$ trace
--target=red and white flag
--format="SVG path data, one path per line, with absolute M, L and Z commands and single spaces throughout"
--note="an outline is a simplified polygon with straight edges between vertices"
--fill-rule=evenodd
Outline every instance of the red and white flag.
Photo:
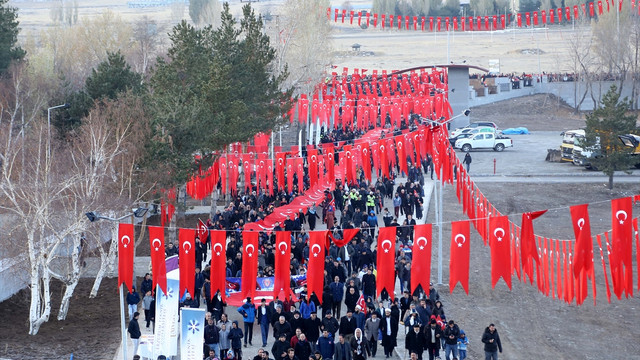
M 395 286 L 395 257 L 396 235 L 396 227 L 382 227 L 379 231 L 377 250 L 377 269 L 376 292 L 379 297 L 383 289 L 386 289 L 392 301 L 394 298 L 393 294 Z
M 278 231 L 276 234 L 276 240 L 274 252 L 275 254 L 275 266 L 274 289 L 273 296 L 274 298 L 279 297 L 280 299 L 287 298 L 290 293 L 290 282 L 291 274 L 290 270 L 291 256 L 291 250 L 290 246 L 291 242 L 291 231 Z
M 431 266 L 432 246 L 432 224 L 422 224 L 414 226 L 414 241 L 412 251 L 411 282 L 411 293 L 413 294 L 418 285 L 421 285 L 423 290 L 426 291 L 429 289 Z
M 469 221 L 467 220 L 463 221 L 452 222 L 452 229 L 450 253 L 449 276 L 450 277 L 449 282 L 450 292 L 452 292 L 459 281 L 468 295 L 469 281 L 470 238 L 470 228 Z
M 184 295 L 185 291 L 188 291 L 192 298 L 196 298 L 196 294 L 194 293 L 195 279 L 194 275 L 195 273 L 195 230 L 191 229 L 179 229 L 179 269 L 180 275 L 179 288 L 180 298 Z
M 152 267 L 152 272 L 153 288 L 155 289 L 157 285 L 166 295 L 167 291 L 166 265 L 165 260 L 164 237 L 164 227 L 150 226 L 149 228 L 150 248 Z
M 226 230 L 213 230 L 211 233 L 211 263 L 210 282 L 211 280 L 210 289 L 210 297 L 212 300 L 217 291 L 220 291 L 223 301 L 225 300 L 226 280 Z
M 201 242 L 201 243 L 205 244 L 207 242 L 207 238 L 209 234 L 209 230 L 206 224 L 200 219 L 198 221 L 198 226 L 197 231 L 196 233 Z
M 133 289 L 134 283 L 133 285 L 134 249 L 135 245 L 134 228 L 133 224 L 121 224 L 119 226 L 119 231 L 118 236 L 119 240 L 118 245 L 118 286 L 124 283 L 130 291 Z

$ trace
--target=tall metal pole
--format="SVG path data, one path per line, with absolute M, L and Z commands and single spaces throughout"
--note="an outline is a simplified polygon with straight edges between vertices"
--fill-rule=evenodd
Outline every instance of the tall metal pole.
M 120 304 L 121 326 L 122 345 L 122 349 L 123 355 L 122 359 L 128 359 L 127 352 L 127 329 L 125 321 L 124 297 L 124 284 L 119 285 Z
M 442 183 L 442 167 L 440 170 L 438 185 L 437 185 L 440 189 L 438 194 L 439 200 L 437 205 L 438 207 L 439 218 L 438 221 L 438 272 L 438 284 L 443 284 L 443 255 L 442 253 L 443 245 L 443 195 L 444 187 Z

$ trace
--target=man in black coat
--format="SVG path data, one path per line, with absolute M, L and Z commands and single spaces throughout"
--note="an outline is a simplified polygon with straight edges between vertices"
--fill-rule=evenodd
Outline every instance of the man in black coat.
M 133 354 L 136 354 L 137 352 L 140 336 L 141 338 L 141 333 L 139 325 L 138 320 L 140 313 L 138 312 L 134 312 L 133 316 L 128 326 L 128 331 L 130 335 L 132 342 L 134 346 L 133 350 Z
M 286 339 L 290 338 L 292 336 L 293 332 L 293 331 L 290 325 L 286 320 L 284 315 L 280 315 L 278 320 L 273 326 L 274 339 L 275 338 L 280 338 L 281 335 L 284 334 Z
M 290 347 L 290 343 L 286 340 L 286 333 L 281 333 L 277 341 L 273 344 L 271 351 L 273 355 L 274 359 L 279 360 L 285 359 L 287 355 L 287 351 Z
M 322 318 L 321 325 L 321 330 L 327 330 L 331 334 L 334 339 L 336 338 L 336 332 L 337 332 L 339 328 L 339 324 L 337 320 L 333 317 L 331 312 L 329 310 L 323 319 Z
M 409 353 L 415 352 L 418 356 L 418 360 L 422 360 L 423 347 L 424 343 L 424 336 L 420 329 L 420 323 L 415 323 L 412 330 L 407 333 L 405 340 L 405 347 Z
M 445 358 L 449 358 L 450 353 L 452 352 L 454 358 L 458 358 L 458 354 L 457 343 L 460 331 L 457 325 L 453 320 L 449 320 L 448 324 L 444 330 L 445 346 Z
M 502 354 L 502 348 L 500 338 L 496 328 L 493 323 L 486 327 L 482 337 L 482 342 L 484 343 L 485 359 L 498 360 L 498 351 Z
M 376 287 L 376 281 L 375 277 L 372 273 L 372 269 L 368 268 L 366 273 L 362 277 L 362 288 L 363 294 L 365 298 L 372 297 L 376 298 L 375 297 Z
M 354 333 L 357 326 L 356 318 L 353 317 L 353 313 L 349 308 L 346 315 L 342 317 L 340 321 L 339 334 L 345 337 L 345 338 L 349 342 L 351 337 Z
M 437 324 L 436 320 L 431 320 L 429 325 L 425 326 L 423 331 L 424 337 L 424 347 L 428 352 L 429 356 L 429 360 L 434 360 L 435 358 L 439 358 L 440 353 L 439 352 L 441 346 L 442 330 Z
M 360 296 L 359 292 L 356 288 L 352 287 L 350 287 L 348 291 L 345 295 L 345 299 L 344 302 L 346 306 L 347 310 L 353 312 L 355 309 L 355 307 Z
M 320 336 L 320 331 L 321 321 L 317 316 L 317 312 L 312 312 L 310 318 L 304 320 L 304 327 L 303 331 L 311 345 L 313 352 L 317 351 L 316 350 L 316 344 Z
M 382 332 L 382 343 L 384 350 L 386 358 L 393 356 L 393 351 L 397 343 L 397 338 L 399 319 L 395 316 L 392 315 L 392 310 L 389 308 L 385 308 L 385 313 L 381 320 L 380 329 Z

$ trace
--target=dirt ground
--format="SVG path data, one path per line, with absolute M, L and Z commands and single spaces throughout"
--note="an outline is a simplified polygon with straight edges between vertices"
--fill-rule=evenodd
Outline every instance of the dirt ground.
M 74 359 L 112 359 L 117 350 L 120 337 L 120 321 L 117 285 L 117 280 L 104 278 L 98 296 L 92 300 L 88 298 L 93 283 L 92 279 L 82 279 L 76 289 L 65 321 L 58 321 L 56 318 L 61 296 L 64 290 L 60 282 L 52 280 L 52 301 L 53 307 L 49 322 L 44 323 L 36 336 L 28 335 L 29 294 L 27 289 L 23 290 L 9 299 L 0 303 L 0 318 L 3 324 L 0 328 L 0 358 L 17 360 L 26 359 L 70 359 L 72 353 Z

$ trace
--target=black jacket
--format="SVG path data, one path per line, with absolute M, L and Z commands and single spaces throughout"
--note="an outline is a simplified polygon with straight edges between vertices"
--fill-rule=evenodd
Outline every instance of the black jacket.
M 317 316 L 315 319 L 309 318 L 304 320 L 304 328 L 303 330 L 307 338 L 310 342 L 315 343 L 319 339 L 320 335 L 320 331 L 321 321 Z
M 141 335 L 141 333 L 139 325 L 137 319 L 132 319 L 129 323 L 128 327 L 128 331 L 132 339 L 139 339 Z
M 219 342 L 219 331 L 218 327 L 214 324 L 210 325 L 206 325 L 204 329 L 204 340 L 205 344 L 218 344 Z
M 287 353 L 288 348 L 290 348 L 290 345 L 288 341 L 282 341 L 278 340 L 274 342 L 271 351 L 274 358 L 275 359 L 283 359 L 287 356 L 283 357 L 282 355 Z
M 482 337 L 482 341 L 485 345 L 484 346 L 484 351 L 489 352 L 493 352 L 497 351 L 502 352 L 502 348 L 500 338 L 498 332 L 494 329 L 493 334 L 489 329 L 489 327 L 486 327 Z M 490 341 L 493 340 L 493 342 Z
M 359 357 L 357 358 L 362 358 L 366 359 L 369 354 L 371 353 L 370 346 L 370 345 L 366 338 L 364 338 L 364 333 L 360 344 L 360 354 L 358 354 L 358 342 L 355 336 L 351 338 L 350 343 L 354 358 Z
M 440 327 L 436 323 L 435 330 L 434 336 L 436 341 L 432 342 L 432 336 L 431 329 L 432 331 L 431 325 L 427 325 L 423 330 L 424 337 L 423 337 L 425 344 L 425 349 L 440 349 L 441 340 L 443 333 Z
M 455 323 L 453 327 L 451 327 L 448 325 L 446 326 L 444 331 L 445 343 L 450 345 L 454 345 L 457 344 L 458 338 L 460 334 L 459 327 Z
M 353 335 L 357 326 L 357 322 L 355 317 L 353 315 L 350 319 L 346 316 L 343 316 L 340 321 L 339 332 L 339 334 L 344 336 L 349 335 Z
M 405 340 L 405 348 L 410 352 L 415 352 L 418 354 L 422 354 L 423 350 L 424 350 L 423 345 L 425 344 L 424 335 L 420 330 L 417 334 L 414 329 L 410 329 L 407 334 Z

